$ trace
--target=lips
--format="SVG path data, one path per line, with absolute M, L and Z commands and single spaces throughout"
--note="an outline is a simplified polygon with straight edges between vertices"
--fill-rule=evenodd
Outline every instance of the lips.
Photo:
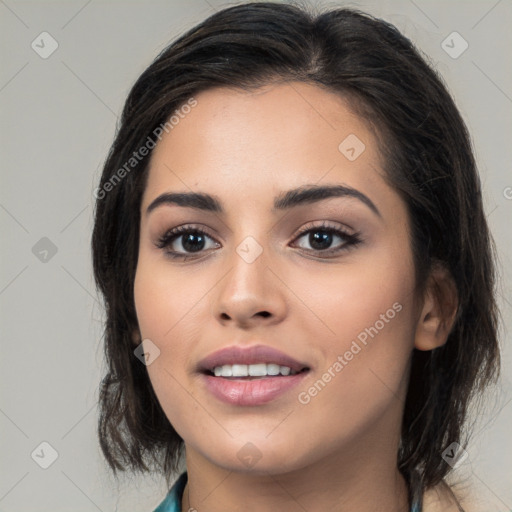
M 254 345 L 247 348 L 234 345 L 215 352 L 206 357 L 198 364 L 196 369 L 200 376 L 200 381 L 206 393 L 222 402 L 231 406 L 262 406 L 279 398 L 292 399 L 291 390 L 299 385 L 308 374 L 311 368 L 308 364 L 297 360 L 278 350 L 264 345 Z M 258 363 L 266 363 L 268 372 L 272 366 L 287 367 L 285 372 L 280 375 L 229 377 L 214 375 L 213 369 L 230 365 L 237 365 L 239 370 L 245 366 L 258 365 Z M 291 370 L 292 374 L 284 375 Z
M 292 371 L 299 372 L 303 370 L 309 370 L 310 368 L 306 363 L 298 361 L 282 352 L 269 346 L 261 345 L 256 345 L 248 347 L 242 347 L 235 345 L 214 352 L 199 362 L 197 370 L 201 373 L 206 374 L 212 374 L 214 368 L 219 366 L 236 364 L 247 365 L 260 363 L 273 364 L 289 367 Z

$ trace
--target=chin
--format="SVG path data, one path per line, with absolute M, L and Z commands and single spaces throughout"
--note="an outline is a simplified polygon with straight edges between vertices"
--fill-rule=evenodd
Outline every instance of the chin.
M 269 439 L 259 441 L 249 442 L 250 436 L 243 436 L 247 441 L 232 440 L 229 446 L 218 447 L 215 451 L 211 452 L 211 445 L 203 452 L 203 456 L 209 459 L 211 463 L 228 471 L 239 473 L 259 475 L 278 475 L 296 470 L 306 465 L 307 454 L 297 452 L 297 444 L 293 443 L 277 446 Z

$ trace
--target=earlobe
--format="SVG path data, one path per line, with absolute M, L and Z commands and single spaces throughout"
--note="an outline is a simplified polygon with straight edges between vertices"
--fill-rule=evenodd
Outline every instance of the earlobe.
M 458 307 L 458 296 L 456 286 L 452 276 L 446 267 L 438 264 L 432 270 L 428 280 L 420 316 L 419 316 L 416 330 L 414 347 L 419 350 L 426 351 L 432 350 L 445 344 L 454 325 Z

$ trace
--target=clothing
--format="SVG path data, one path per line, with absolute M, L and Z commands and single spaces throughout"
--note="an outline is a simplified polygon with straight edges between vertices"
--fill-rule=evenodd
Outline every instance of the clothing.
M 188 512 L 181 510 L 181 502 L 185 486 L 187 482 L 188 478 L 187 472 L 183 472 L 180 476 L 171 489 L 161 504 L 153 512 Z M 413 504 L 410 512 L 421 512 L 421 506 L 417 504 Z
M 181 512 L 181 502 L 183 494 L 184 489 L 188 479 L 187 471 L 180 475 L 178 479 L 171 488 L 169 492 L 165 498 L 162 502 L 153 512 Z

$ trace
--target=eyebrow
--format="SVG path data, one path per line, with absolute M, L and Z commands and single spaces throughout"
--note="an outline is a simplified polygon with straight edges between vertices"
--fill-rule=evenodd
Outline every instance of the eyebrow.
M 314 203 L 326 199 L 337 197 L 345 197 L 354 198 L 360 201 L 372 210 L 378 217 L 382 217 L 381 213 L 368 196 L 356 189 L 345 185 L 320 186 L 314 185 L 305 185 L 300 187 L 283 192 L 275 198 L 272 212 L 284 211 L 301 205 Z M 172 193 L 168 192 L 160 195 L 147 207 L 146 214 L 147 215 L 158 207 L 164 205 L 169 204 L 222 214 L 225 213 L 221 203 L 217 198 L 209 194 L 203 193 L 186 192 Z

